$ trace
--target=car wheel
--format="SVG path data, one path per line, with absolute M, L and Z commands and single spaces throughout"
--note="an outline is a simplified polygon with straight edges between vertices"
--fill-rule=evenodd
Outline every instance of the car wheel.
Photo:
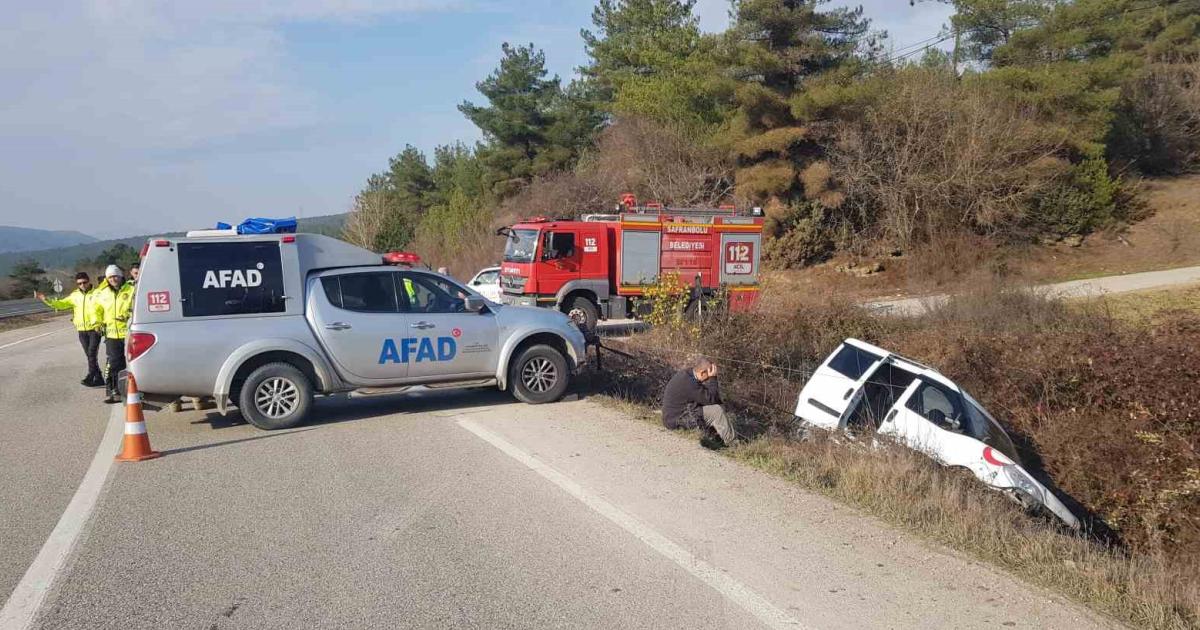
M 238 398 L 238 406 L 244 418 L 255 427 L 266 430 L 284 429 L 296 426 L 306 418 L 312 406 L 313 390 L 309 379 L 298 369 L 289 363 L 270 363 L 253 370 L 241 387 Z
M 531 404 L 554 402 L 563 396 L 569 384 L 570 375 L 566 360 L 558 350 L 546 345 L 533 345 L 521 351 L 510 364 L 508 382 L 511 393 L 520 401 Z
M 566 306 L 565 312 L 572 321 L 583 331 L 594 331 L 598 320 L 598 310 L 596 306 L 589 298 L 578 296 L 572 299 Z

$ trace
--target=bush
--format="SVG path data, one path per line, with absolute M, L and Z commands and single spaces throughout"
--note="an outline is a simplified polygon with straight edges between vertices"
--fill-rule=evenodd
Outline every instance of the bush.
M 1162 63 L 1149 66 L 1125 85 L 1109 142 L 1115 159 L 1131 164 L 1143 173 L 1157 175 L 1180 174 L 1200 168 L 1200 62 L 1186 63 Z
M 1090 233 L 1095 230 L 1113 225 L 1117 220 L 1125 215 L 1118 207 L 1118 201 L 1122 196 L 1121 181 L 1109 176 L 1107 163 L 1102 157 L 1091 157 L 1070 168 L 1069 176 L 1034 198 L 1027 223 L 1035 232 L 1059 236 Z
M 775 268 L 792 268 L 805 266 L 819 262 L 829 257 L 833 250 L 833 242 L 829 234 L 829 227 L 825 224 L 827 211 L 820 205 L 812 202 L 804 202 L 788 208 L 785 214 L 777 219 L 772 216 L 769 220 L 776 224 L 770 229 L 778 237 L 768 239 L 764 245 L 764 262 Z
M 1046 121 L 1035 108 L 1019 102 L 998 82 L 966 79 L 960 81 L 941 69 L 905 68 L 870 79 L 875 93 L 860 115 L 839 125 L 839 140 L 832 152 L 833 169 L 849 197 L 848 206 L 861 226 L 902 247 L 939 242 L 965 232 L 1008 239 L 1029 237 L 1029 232 L 1049 231 L 1056 234 L 1084 233 L 1110 224 L 1122 217 L 1120 203 L 1126 196 L 1119 181 L 1110 177 L 1105 159 L 1097 155 L 1072 163 L 1079 144 L 1064 128 Z

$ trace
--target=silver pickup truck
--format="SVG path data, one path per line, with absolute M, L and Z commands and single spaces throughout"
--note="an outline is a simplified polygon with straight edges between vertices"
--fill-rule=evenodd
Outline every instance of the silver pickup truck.
M 217 231 L 180 238 L 150 239 L 145 248 L 127 348 L 129 371 L 148 400 L 168 401 L 183 396 L 212 396 L 221 414 L 235 404 L 247 421 L 262 429 L 288 428 L 302 422 L 311 409 L 313 396 L 360 390 L 370 392 L 395 391 L 414 386 L 498 386 L 526 403 L 549 403 L 562 397 L 585 354 L 584 334 L 564 315 L 550 310 L 498 305 L 445 276 L 403 265 L 406 256 L 376 254 L 329 237 L 307 234 L 234 235 Z

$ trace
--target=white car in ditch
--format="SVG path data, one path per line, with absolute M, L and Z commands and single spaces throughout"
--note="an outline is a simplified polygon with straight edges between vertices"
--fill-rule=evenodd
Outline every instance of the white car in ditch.
M 990 487 L 1000 490 L 1030 509 L 1042 506 L 1072 528 L 1078 528 L 1079 520 L 1049 489 L 1032 477 L 1021 465 L 1011 439 L 988 412 L 964 390 L 934 369 L 870 344 L 854 339 L 846 339 L 814 372 L 800 393 L 794 414 L 807 424 L 826 430 L 839 430 L 854 433 L 873 430 L 930 456 L 943 465 L 965 468 Z

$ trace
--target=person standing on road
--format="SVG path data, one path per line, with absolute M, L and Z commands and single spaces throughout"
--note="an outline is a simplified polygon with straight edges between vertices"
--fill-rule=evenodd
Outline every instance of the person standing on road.
M 737 438 L 732 419 L 724 412 L 720 395 L 716 364 L 706 357 L 700 356 L 690 360 L 688 367 L 676 372 L 668 382 L 664 391 L 662 412 L 664 425 L 669 429 L 700 428 L 703 432 L 700 442 L 705 448 L 718 449 L 731 445 Z
M 72 323 L 77 331 L 79 340 L 85 354 L 87 369 L 86 375 L 81 381 L 82 385 L 93 387 L 103 385 L 104 381 L 99 368 L 97 356 L 101 338 L 103 324 L 98 312 L 97 296 L 89 276 L 86 272 L 80 271 L 75 276 L 76 289 L 62 299 L 49 299 L 41 292 L 35 296 L 56 311 L 72 309 Z
M 140 262 L 136 262 L 131 265 L 130 270 L 130 278 L 128 282 L 136 287 L 140 274 Z
M 120 401 L 117 380 L 119 372 L 125 368 L 125 342 L 132 310 L 135 288 L 132 283 L 126 283 L 123 270 L 116 265 L 109 265 L 105 272 L 105 285 L 98 289 L 97 302 L 104 326 L 106 354 L 105 378 L 106 394 L 105 402 L 110 404 Z

